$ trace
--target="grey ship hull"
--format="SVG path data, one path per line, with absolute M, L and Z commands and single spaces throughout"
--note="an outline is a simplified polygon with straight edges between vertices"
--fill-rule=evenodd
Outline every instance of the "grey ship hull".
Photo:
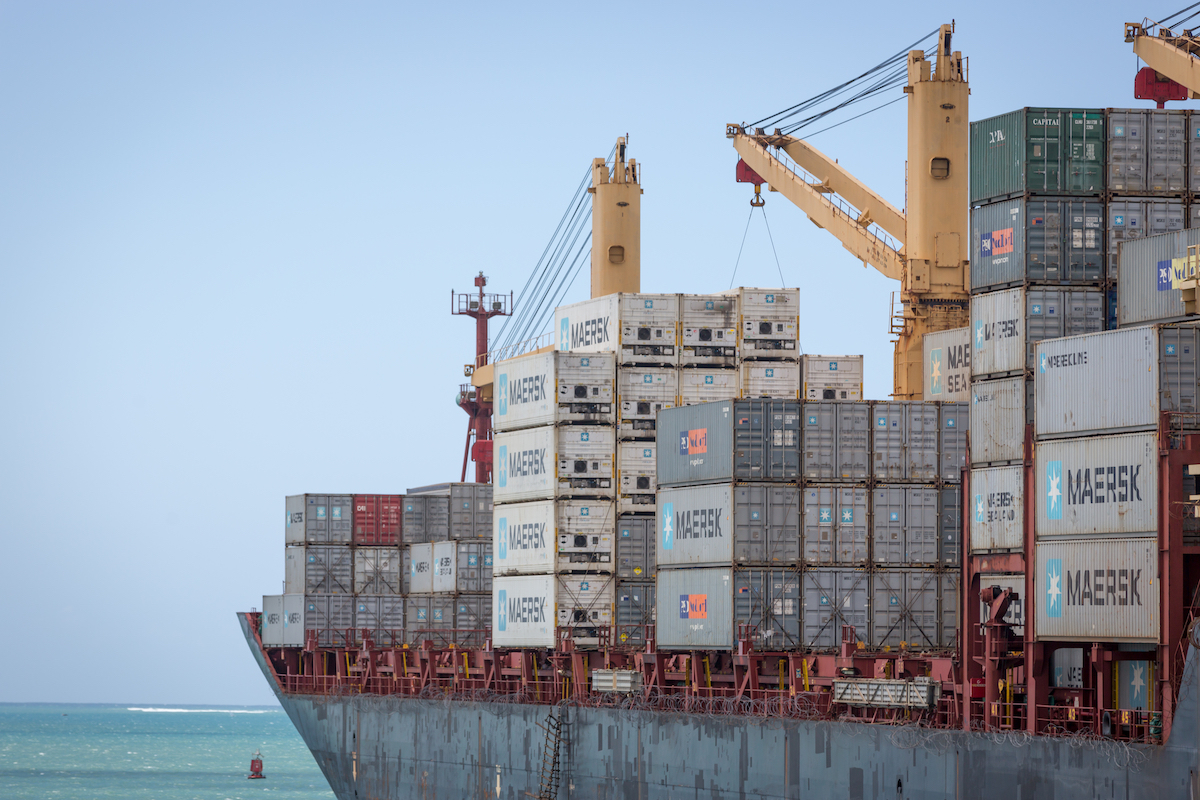
M 643 800 L 760 798 L 943 799 L 1200 798 L 1200 717 L 1196 716 L 1200 677 L 1195 651 L 1189 651 L 1180 701 L 1169 742 L 1160 747 L 1086 743 L 1055 738 L 935 731 L 880 725 L 680 714 L 570 707 L 568 732 L 561 751 L 562 786 L 557 797 Z M 282 695 L 244 614 L 239 616 L 249 647 L 285 710 L 314 755 L 339 800 L 460 800 L 464 798 L 523 799 L 538 795 L 547 706 L 360 696 L 335 697 Z

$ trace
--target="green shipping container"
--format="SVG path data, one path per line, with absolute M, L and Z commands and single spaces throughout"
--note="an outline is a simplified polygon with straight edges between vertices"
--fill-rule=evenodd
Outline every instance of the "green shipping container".
M 970 196 L 972 204 L 980 204 L 1027 194 L 1068 195 L 1098 195 L 1104 191 L 1106 142 L 1105 115 L 1103 109 L 1060 109 L 1026 108 L 970 124 Z

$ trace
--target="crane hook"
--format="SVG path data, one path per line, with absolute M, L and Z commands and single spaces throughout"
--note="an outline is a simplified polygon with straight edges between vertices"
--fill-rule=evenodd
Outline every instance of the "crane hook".
M 765 204 L 765 198 L 762 197 L 761 192 L 761 184 L 755 184 L 754 187 L 755 194 L 750 201 L 750 205 L 755 208 L 763 207 Z

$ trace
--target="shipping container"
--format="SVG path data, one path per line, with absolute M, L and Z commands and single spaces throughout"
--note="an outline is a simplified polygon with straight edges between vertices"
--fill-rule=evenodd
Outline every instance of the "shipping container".
M 646 643 L 646 626 L 655 624 L 656 617 L 655 600 L 655 583 L 651 580 L 630 581 L 618 580 L 615 591 L 615 606 L 614 617 L 615 623 L 614 640 L 618 645 L 642 649 Z
M 355 598 L 348 594 L 305 594 L 304 599 L 304 631 L 315 631 L 318 645 L 323 648 L 344 648 L 354 646 L 355 612 Z
M 970 548 L 972 553 L 1023 550 L 1024 544 L 1024 467 L 1020 464 L 1013 466 L 971 469 L 970 490 L 972 494 L 972 520 L 970 528 Z
M 976 293 L 1032 283 L 1099 285 L 1106 277 L 1104 204 L 1098 201 L 1060 198 L 1016 198 L 971 209 L 972 260 L 971 265 L 971 292 Z
M 1150 142 L 1148 158 L 1148 191 L 1152 194 L 1183 194 L 1187 189 L 1187 160 L 1188 138 L 1187 110 L 1179 109 L 1148 110 L 1150 125 Z
M 615 554 L 614 532 L 617 518 L 616 506 L 612 501 L 596 500 L 558 500 L 555 510 L 557 547 L 556 571 L 562 573 L 612 573 Z
M 741 321 L 739 346 L 742 359 L 796 359 L 799 353 L 798 342 L 799 289 L 774 289 L 740 288 L 739 299 Z
M 409 489 L 404 499 L 404 526 L 401 538 L 407 543 L 432 542 L 463 539 L 485 539 L 491 537 L 492 484 L 454 483 Z
M 956 566 L 961 563 L 962 551 L 962 485 L 957 485 L 944 486 L 940 491 L 941 505 L 939 528 L 940 554 L 939 559 L 943 565 Z
M 737 337 L 739 322 L 737 293 L 723 295 L 682 295 L 680 299 L 680 342 L 681 350 L 680 363 L 685 366 L 712 366 L 735 367 L 737 362 Z
M 674 365 L 678 363 L 678 342 L 679 298 L 678 294 L 646 294 L 618 293 L 556 308 L 555 323 L 560 351 L 616 352 L 619 364 L 657 364 Z
M 940 428 L 939 453 L 940 461 L 939 476 L 941 480 L 953 483 L 962 482 L 962 472 L 968 465 L 968 445 L 970 421 L 970 402 L 945 402 L 940 405 Z
M 416 594 L 428 594 L 433 592 L 434 569 L 434 543 L 419 543 L 407 546 L 409 575 L 408 582 L 408 592 Z
M 598 642 L 600 626 L 611 626 L 615 589 L 612 577 L 603 575 L 577 576 L 538 575 L 499 577 L 494 580 L 492 625 L 494 645 L 501 647 L 555 647 L 556 626 L 571 626 L 576 642 Z
M 940 649 L 953 647 L 956 615 L 954 597 L 943 605 L 943 575 L 937 572 L 922 570 L 899 569 L 874 572 L 871 577 L 870 630 L 870 644 L 876 648 L 906 648 L 912 650 Z M 943 634 L 948 629 L 952 636 L 947 641 Z M 944 619 L 944 615 L 951 617 L 948 625 Z
M 449 498 L 436 496 L 406 496 L 403 501 L 401 541 L 406 544 L 426 543 L 448 539 L 449 527 Z
M 796 363 L 760 361 L 744 361 L 740 368 L 740 396 L 746 398 L 798 399 L 800 392 L 800 366 Z
M 412 568 L 412 555 L 411 550 L 414 545 L 404 545 L 399 548 L 400 554 L 401 571 L 400 576 L 401 594 L 406 595 L 412 592 L 411 584 L 413 575 Z
M 1105 293 L 1097 289 L 1067 289 L 1033 287 L 1009 289 L 971 296 L 971 327 L 974 333 L 974 353 L 972 359 L 972 379 L 976 380 L 1020 374 L 1034 367 L 1034 349 L 1036 342 L 1046 339 L 1102 331 L 1105 326 Z
M 285 594 L 263 597 L 263 607 L 261 636 L 263 645 L 267 647 L 302 647 L 305 643 L 304 594 Z
M 676 406 L 679 392 L 679 371 L 673 367 L 620 367 L 618 371 L 619 415 L 620 438 L 654 438 L 656 418 L 659 412 Z
M 801 359 L 801 398 L 810 401 L 826 400 L 849 401 L 861 401 L 863 397 L 862 390 L 864 378 L 863 355 L 803 355 Z
M 872 445 L 872 477 L 878 481 L 896 482 L 900 481 L 927 482 L 936 480 L 940 470 L 939 456 L 940 410 L 936 403 L 912 402 L 878 402 L 871 403 Z
M 1121 197 L 1111 199 L 1107 206 L 1108 263 L 1108 278 L 1120 284 L 1120 247 L 1125 242 L 1160 234 L 1184 230 L 1187 226 L 1184 201 L 1180 199 L 1142 198 Z
M 1198 327 L 1194 326 L 1146 326 L 1046 341 L 1037 344 L 1036 400 L 1035 429 L 1038 437 L 1058 437 L 1157 429 L 1162 411 L 1196 412 Z
M 455 599 L 452 595 L 438 594 L 413 594 L 405 597 L 405 631 L 408 644 L 415 644 L 426 639 L 432 640 L 436 646 L 445 647 L 452 643 L 455 638 Z
M 615 356 L 608 353 L 539 352 L 500 361 L 494 367 L 494 402 L 493 429 L 499 432 L 546 425 L 571 424 L 615 425 L 616 392 L 615 383 L 616 377 Z
M 801 633 L 801 609 L 800 574 L 794 570 L 778 569 L 719 568 L 661 570 L 658 574 L 656 590 L 656 644 L 662 649 L 700 649 L 733 650 L 743 625 L 756 649 L 769 650 L 799 649 Z
M 1133 194 L 1145 194 L 1148 187 L 1148 173 L 1149 127 L 1146 109 L 1109 109 L 1107 113 L 1107 187 L 1112 193 Z
M 400 549 L 396 547 L 356 547 L 353 558 L 354 574 L 354 594 L 394 595 L 402 593 Z
M 970 124 L 970 203 L 977 204 L 1000 198 L 1026 194 L 1098 195 L 1104 191 L 1106 144 L 1104 110 L 1097 109 L 1024 108 Z
M 619 495 L 618 504 L 620 513 L 644 512 L 653 514 L 655 509 L 656 471 L 655 442 L 651 441 L 619 442 L 617 460 Z
M 1023 460 L 1025 432 L 1032 410 L 1033 381 L 1018 377 L 976 382 L 972 384 L 970 456 L 972 466 L 985 466 L 1015 463 Z
M 352 495 L 304 494 L 285 497 L 285 545 L 318 544 L 348 544 L 352 542 L 353 526 L 353 510 Z
M 868 560 L 868 505 L 869 492 L 863 486 L 830 486 L 806 485 L 803 489 L 803 533 L 802 556 L 806 564 L 846 564 L 865 565 Z
M 353 594 L 353 550 L 348 546 L 309 545 L 285 547 L 285 594 Z
M 1083 648 L 1060 647 L 1053 650 L 1051 654 L 1051 687 L 1083 689 Z
M 726 369 L 720 368 L 695 367 L 679 370 L 679 393 L 678 405 L 686 406 L 731 399 L 740 396 L 741 371 L 735 368 Z
M 1120 660 L 1113 663 L 1114 682 L 1117 686 L 1117 708 L 1124 710 L 1147 710 L 1152 711 L 1156 709 L 1156 668 L 1155 653 L 1147 652 L 1147 660 Z
M 658 469 L 657 483 L 660 487 L 739 480 L 795 481 L 800 477 L 800 402 L 778 400 L 726 400 L 664 411 L 659 418 L 656 454 Z
M 404 504 L 404 495 L 360 495 L 353 495 L 353 543 L 357 545 L 377 546 L 386 545 L 394 546 L 401 542 Z
M 385 595 L 361 594 L 355 598 L 354 639 L 356 644 L 363 644 L 362 629 L 368 630 L 375 645 L 385 647 L 400 646 L 404 644 L 405 613 L 405 598 L 392 594 Z
M 1186 135 L 1187 139 L 1188 159 L 1189 168 L 1188 173 L 1188 194 L 1193 195 L 1200 194 L 1200 116 L 1189 110 L 1188 115 L 1188 126 Z M 1200 204 L 1193 204 L 1192 208 L 1196 211 Z M 1188 227 L 1195 227 L 1193 224 Z
M 638 581 L 652 580 L 656 570 L 656 517 L 622 515 L 618 522 L 616 542 L 616 574 L 619 580 Z
M 873 550 L 872 560 L 875 564 L 897 566 L 922 564 L 932 565 L 940 562 L 940 525 L 943 508 L 939 490 L 934 486 L 877 486 L 871 492 L 871 538 Z
M 1039 641 L 1134 642 L 1158 643 L 1159 633 L 1158 543 L 1156 538 L 1134 539 L 1108 537 L 1088 540 L 1040 541 L 1036 547 L 1037 572 L 1035 609 L 1036 619 L 1035 635 Z
M 1154 535 L 1159 522 L 1158 487 L 1158 435 L 1151 432 L 1075 439 L 1043 441 L 1035 445 L 1035 469 L 1037 493 L 1035 533 L 1039 537 L 1114 534 L 1138 536 Z
M 802 441 L 803 475 L 805 480 L 862 482 L 870 476 L 871 464 L 871 416 L 869 403 L 817 402 L 805 402 L 802 407 L 803 431 Z
M 1200 245 L 1200 228 L 1159 235 L 1122 243 L 1119 254 L 1122 276 L 1117 291 L 1119 305 L 1118 320 L 1122 327 L 1157 322 L 1185 320 L 1185 311 L 1179 287 L 1185 276 L 1186 259 L 1189 246 Z
M 808 569 L 801 573 L 803 603 L 802 618 L 803 627 L 802 645 L 806 650 L 832 652 L 841 646 L 842 626 L 854 626 L 856 641 L 869 644 L 869 596 L 871 592 L 871 581 L 868 573 L 860 569 Z
M 938 401 L 967 401 L 970 397 L 969 387 L 971 376 L 971 328 L 963 327 L 926 334 L 923 338 L 924 399 Z
M 461 594 L 455 598 L 455 639 L 458 647 L 482 648 L 490 634 L 493 598 L 490 592 L 486 594 Z
M 493 567 L 491 542 L 478 541 L 441 542 L 433 545 L 433 579 L 432 592 L 437 593 L 482 593 L 491 591 Z
M 663 488 L 658 495 L 658 515 L 657 566 L 684 567 L 741 564 L 770 565 L 794 565 L 800 556 L 800 516 L 799 489 L 793 485 L 753 483 L 725 484 Z
M 620 294 L 611 294 L 571 304 L 556 307 L 554 329 L 557 333 L 557 350 L 583 352 L 615 352 L 619 350 L 620 322 Z
M 522 503 L 495 505 L 493 513 L 495 521 L 494 542 L 494 572 L 496 576 L 515 574 L 537 574 L 554 572 L 555 563 L 556 541 L 555 501 L 547 500 Z
M 495 500 L 506 503 L 561 497 L 613 497 L 615 487 L 616 434 L 612 428 L 576 425 L 572 426 L 536 428 L 495 434 L 494 443 Z

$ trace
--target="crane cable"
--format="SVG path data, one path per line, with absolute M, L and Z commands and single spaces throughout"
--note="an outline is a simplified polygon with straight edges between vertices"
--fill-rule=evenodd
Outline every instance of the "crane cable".
M 1200 6 L 1200 1 L 1166 16 L 1160 21 L 1156 23 L 1159 28 L 1173 28 L 1200 14 L 1200 11 L 1182 19 L 1175 19 L 1190 10 Z

